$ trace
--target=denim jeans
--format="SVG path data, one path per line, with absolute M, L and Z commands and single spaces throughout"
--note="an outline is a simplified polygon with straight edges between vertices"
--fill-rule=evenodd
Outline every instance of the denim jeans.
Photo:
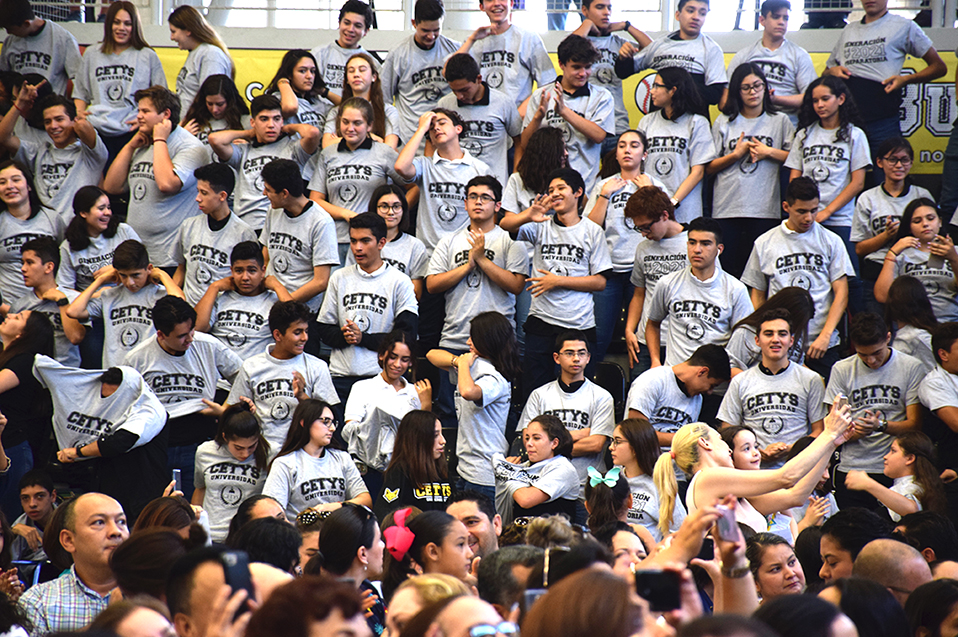
M 901 137 L 900 119 L 897 113 L 895 116 L 869 122 L 865 123 L 864 128 L 868 142 L 873 162 L 873 166 L 871 183 L 866 182 L 865 188 L 876 187 L 884 182 L 884 175 L 882 170 L 878 168 L 874 160 L 877 155 L 879 147 L 884 141 L 893 137 Z
M 472 490 L 483 494 L 491 498 L 495 503 L 495 487 L 491 486 L 484 486 L 469 482 L 461 478 L 459 478 L 456 483 L 456 489 L 458 493 L 467 490 Z
M 4 450 L 10 462 L 9 470 L 0 477 L 0 509 L 11 524 L 18 517 L 23 513 L 19 495 L 19 482 L 22 476 L 34 467 L 32 447 L 27 440 Z
M 595 315 L 597 338 L 596 348 L 592 353 L 592 361 L 596 364 L 602 361 L 610 345 L 616 325 L 631 300 L 634 288 L 630 282 L 631 271 L 613 273 L 606 281 L 605 289 L 593 293 L 594 311 Z
M 168 448 L 167 469 L 172 480 L 172 469 L 180 469 L 181 473 L 182 492 L 187 500 L 191 500 L 194 489 L 194 468 L 196 452 L 200 443 L 193 443 L 193 444 L 171 447 Z

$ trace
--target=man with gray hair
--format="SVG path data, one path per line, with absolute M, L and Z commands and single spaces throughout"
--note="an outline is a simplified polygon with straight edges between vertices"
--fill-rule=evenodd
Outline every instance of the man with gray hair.
M 912 592 L 919 586 L 932 580 L 932 573 L 926 561 L 919 551 L 907 544 L 893 539 L 877 539 L 868 543 L 860 552 L 854 562 L 853 575 L 872 580 L 886 587 L 903 606 Z
M 491 604 L 502 617 L 508 618 L 513 609 L 521 600 L 530 573 L 543 558 L 544 552 L 541 548 L 525 545 L 510 545 L 502 548 L 486 556 L 479 564 L 477 586 L 480 598 Z

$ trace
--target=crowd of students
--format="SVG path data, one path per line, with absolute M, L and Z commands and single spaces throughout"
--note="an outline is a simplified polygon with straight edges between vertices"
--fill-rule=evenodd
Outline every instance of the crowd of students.
M 711 634 L 946 635 L 957 603 L 953 451 L 958 451 L 958 255 L 948 230 L 958 203 L 955 157 L 946 157 L 940 202 L 908 178 L 915 156 L 898 123 L 904 85 L 942 78 L 947 68 L 921 28 L 874 0 L 842 32 L 820 78 L 807 52 L 786 39 L 789 0 L 766 0 L 761 9 L 762 38 L 726 63 L 720 46 L 703 32 L 708 0 L 681 0 L 676 31 L 654 40 L 628 22 L 612 22 L 609 1 L 584 1 L 582 25 L 558 45 L 558 75 L 539 36 L 513 23 L 510 0 L 480 1 L 489 22 L 460 43 L 443 36 L 441 0 L 416 1 L 412 35 L 383 59 L 363 48 L 374 14 L 362 0 L 347 0 L 340 10 L 338 37 L 328 45 L 288 51 L 264 91 L 247 103 L 237 88 L 230 51 L 198 9 L 181 5 L 169 15 L 170 38 L 189 55 L 172 83 L 143 35 L 137 5 L 119 0 L 105 12 L 103 40 L 83 52 L 64 28 L 36 16 L 27 0 L 0 0 L 0 23 L 9 33 L 0 50 L 0 342 L 0 593 L 0 632 L 41 635 L 87 627 L 120 635 L 226 636 L 269 634 L 513 635 L 555 635 Z M 596 374 L 622 326 L 631 387 L 618 403 Z M 621 80 L 647 68 L 653 109 L 630 129 Z M 924 69 L 904 73 L 906 55 L 924 59 Z M 656 585 L 676 594 L 663 607 Z

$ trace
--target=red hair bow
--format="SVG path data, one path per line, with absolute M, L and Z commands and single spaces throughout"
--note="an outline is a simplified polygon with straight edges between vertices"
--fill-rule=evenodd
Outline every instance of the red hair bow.
M 385 545 L 391 556 L 395 559 L 401 561 L 405 556 L 412 544 L 415 538 L 414 533 L 406 527 L 405 522 L 412 510 L 408 507 L 397 511 L 394 515 L 395 525 L 384 530 Z

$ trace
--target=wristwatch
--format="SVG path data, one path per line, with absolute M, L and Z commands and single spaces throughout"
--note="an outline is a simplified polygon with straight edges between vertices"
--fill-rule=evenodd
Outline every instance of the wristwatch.
M 83 453 L 82 452 L 82 447 L 85 445 L 82 445 L 75 447 L 75 451 L 78 458 L 83 458 L 85 457 Z
M 58 307 L 64 307 L 69 305 L 70 304 L 70 300 L 65 296 L 63 298 L 59 299 L 55 302 Z
M 728 568 L 722 567 L 721 572 L 722 576 L 729 579 L 739 579 L 744 577 L 751 571 L 748 565 L 735 568 Z
M 625 21 L 624 31 L 628 31 L 631 26 L 631 25 L 630 21 Z
M 879 421 L 879 425 L 875 429 L 876 432 L 883 433 L 887 430 L 888 426 L 888 421 L 882 417 Z

